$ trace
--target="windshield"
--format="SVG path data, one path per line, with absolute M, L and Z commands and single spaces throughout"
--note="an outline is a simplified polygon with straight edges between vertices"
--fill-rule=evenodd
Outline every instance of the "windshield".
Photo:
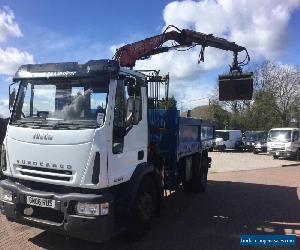
M 267 133 L 263 132 L 245 132 L 245 140 L 249 141 L 253 141 L 266 140 L 267 138 Z
M 216 131 L 216 138 L 222 138 L 224 141 L 229 140 L 229 132 L 220 131 Z
M 93 128 L 101 126 L 104 124 L 107 103 L 108 87 L 108 83 L 96 82 L 90 79 L 80 79 L 76 80 L 23 80 L 20 84 L 16 105 L 12 115 L 12 124 L 22 126 L 29 126 L 33 128 L 49 127 L 55 129 L 70 129 Z
M 291 140 L 291 131 L 289 130 L 271 130 L 269 133 L 268 141 L 273 141 L 290 142 Z

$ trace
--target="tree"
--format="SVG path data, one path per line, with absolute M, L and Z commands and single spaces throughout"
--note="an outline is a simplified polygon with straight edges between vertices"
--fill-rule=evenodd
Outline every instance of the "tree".
M 214 93 L 210 98 L 210 105 L 197 107 L 191 111 L 192 116 L 211 120 L 215 121 L 218 129 L 239 129 L 244 131 L 249 130 L 262 130 L 266 131 L 275 127 L 285 127 L 287 126 L 300 127 L 300 70 L 294 66 L 290 66 L 269 62 L 265 62 L 255 66 L 254 73 L 254 89 L 253 100 L 249 101 L 230 101 L 220 102 L 218 96 L 218 88 L 215 89 Z
M 208 118 L 214 121 L 216 125 L 216 128 L 219 129 L 227 128 L 229 124 L 230 117 L 230 113 L 227 111 L 223 109 L 223 108 L 218 101 L 212 100 L 211 100 L 209 104 L 208 110 L 210 114 L 211 118 Z
M 282 65 L 270 62 L 266 62 L 256 71 L 255 84 L 256 88 L 261 91 L 269 94 L 273 96 L 274 100 L 274 105 L 273 107 L 276 113 L 281 119 L 281 126 L 289 126 L 292 119 L 292 115 L 299 106 L 300 90 L 300 71 L 296 67 L 288 65 Z
M 177 102 L 174 96 L 170 96 L 172 97 L 168 98 L 168 100 L 167 100 L 163 98 L 163 99 L 159 101 L 159 108 L 163 109 L 167 108 L 165 109 L 177 109 Z
M 267 92 L 263 90 L 256 90 L 254 94 L 253 100 L 253 104 L 251 106 L 249 110 L 249 113 L 245 114 L 246 118 L 245 119 L 248 125 L 247 131 L 248 130 L 264 130 L 264 131 L 268 130 L 273 127 L 277 127 L 280 126 L 280 118 L 275 110 L 276 100 L 273 94 L 269 92 Z
M 254 71 L 254 93 L 252 101 L 236 101 L 218 102 L 221 106 L 230 112 L 230 116 L 227 128 L 231 129 L 252 130 L 268 130 L 273 127 L 292 126 L 299 126 L 300 122 L 300 70 L 293 66 L 282 65 L 277 63 L 265 62 L 256 67 Z

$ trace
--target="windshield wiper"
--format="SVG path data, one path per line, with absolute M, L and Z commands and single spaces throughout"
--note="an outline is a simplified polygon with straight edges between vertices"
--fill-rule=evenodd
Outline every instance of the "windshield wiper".
M 16 125 L 20 127 L 26 127 L 33 128 L 38 129 L 36 128 L 48 129 L 61 130 L 65 129 L 72 130 L 88 128 L 89 129 L 94 129 L 98 127 L 96 124 L 86 123 L 87 122 L 82 123 L 78 122 L 63 122 L 53 123 L 45 122 L 45 120 L 38 120 L 30 119 L 32 120 L 27 120 L 25 121 L 19 120 L 12 123 L 14 125 Z
M 21 121 L 19 120 L 11 123 L 14 125 L 16 125 L 20 127 L 31 127 L 33 128 L 40 127 L 40 126 L 42 123 L 42 121 L 31 120 Z
M 55 129 L 80 129 L 89 128 L 94 129 L 98 127 L 97 125 L 89 123 L 83 122 L 84 123 L 76 122 L 77 123 L 73 122 L 59 122 L 55 124 Z

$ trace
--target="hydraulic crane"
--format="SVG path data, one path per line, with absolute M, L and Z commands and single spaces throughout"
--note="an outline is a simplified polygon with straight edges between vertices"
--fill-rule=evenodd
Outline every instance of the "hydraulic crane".
M 183 29 L 181 30 L 171 24 L 165 29 L 163 33 L 143 40 L 122 46 L 116 52 L 113 59 L 118 60 L 121 66 L 131 68 L 135 66 L 136 61 L 146 59 L 153 55 L 163 53 L 173 49 L 185 48 L 187 50 L 199 45 L 201 46 L 198 63 L 204 62 L 204 53 L 206 47 L 212 47 L 233 52 L 233 61 L 230 67 L 230 74 L 219 76 L 219 96 L 220 100 L 252 99 L 253 89 L 253 73 L 242 74 L 242 67 L 248 64 L 250 60 L 250 57 L 246 48 L 223 38 L 216 37 L 211 34 L 206 34 L 187 29 Z M 238 54 L 241 52 L 245 52 L 247 57 L 242 61 L 238 61 Z M 173 41 L 172 45 L 165 46 L 163 45 L 169 41 Z

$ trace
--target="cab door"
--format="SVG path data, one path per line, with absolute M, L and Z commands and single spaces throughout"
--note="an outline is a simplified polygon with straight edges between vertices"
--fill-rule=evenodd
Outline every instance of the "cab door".
M 297 151 L 300 147 L 300 135 L 299 130 L 294 130 L 292 133 L 292 150 L 293 152 L 297 152 Z
M 129 180 L 137 165 L 147 161 L 148 132 L 147 119 L 146 87 L 136 87 L 134 93 L 125 85 L 123 80 L 117 80 L 115 84 L 115 97 L 113 113 L 113 121 L 111 125 L 112 139 L 111 146 L 108 150 L 108 178 L 109 186 L 116 185 Z M 135 98 L 136 100 L 140 100 L 139 119 L 134 126 L 127 120 L 129 115 L 128 113 L 128 105 L 130 98 Z

